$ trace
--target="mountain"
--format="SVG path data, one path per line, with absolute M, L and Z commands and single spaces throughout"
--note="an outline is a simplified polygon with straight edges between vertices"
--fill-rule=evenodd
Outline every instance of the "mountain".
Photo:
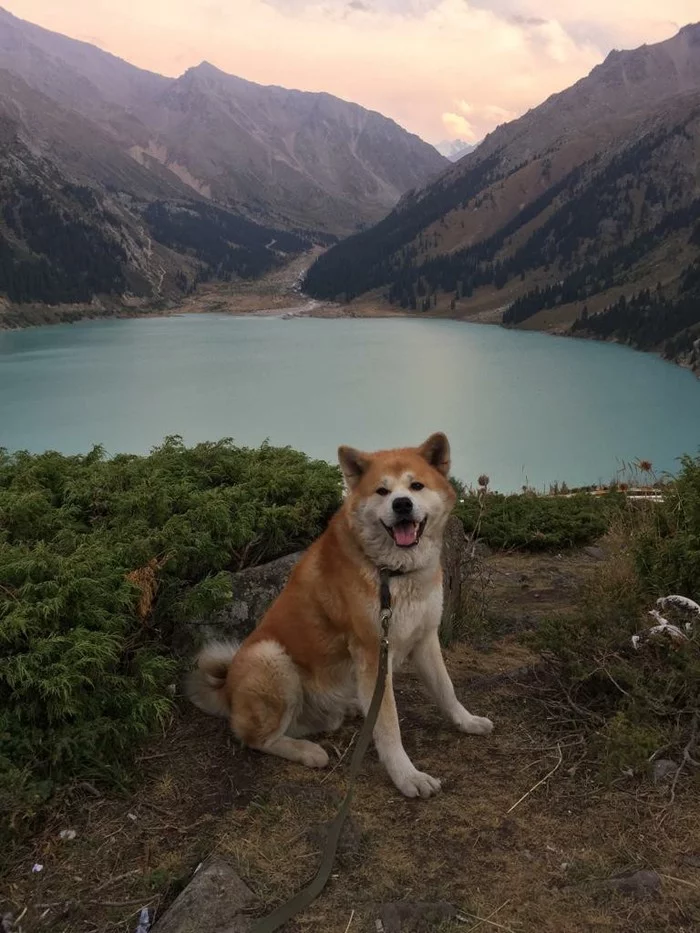
M 474 150 L 478 144 L 471 144 L 461 139 L 445 140 L 434 146 L 440 154 L 444 156 L 452 162 L 456 162 Z
M 6 71 L 0 70 L 0 293 L 14 303 L 87 303 L 97 295 L 112 296 L 117 300 L 175 297 L 205 278 L 253 277 L 277 265 L 285 255 L 292 255 L 310 247 L 308 239 L 286 231 L 265 227 L 192 195 L 192 189 L 160 165 L 149 171 L 116 146 L 109 132 L 74 111 L 64 108 Z
M 619 339 L 693 363 L 700 360 L 700 291 L 697 284 L 700 255 L 700 24 L 687 26 L 668 41 L 627 52 L 614 51 L 584 79 L 486 137 L 479 147 L 418 192 L 408 194 L 382 222 L 330 249 L 308 272 L 305 288 L 312 296 L 353 300 L 363 294 L 410 309 L 449 311 L 461 315 L 505 309 L 505 323 Z
M 448 163 L 434 148 L 384 116 L 323 93 L 309 93 L 259 85 L 227 74 L 205 62 L 173 80 L 137 68 L 93 46 L 42 29 L 0 10 L 0 60 L 2 67 L 57 103 L 99 124 L 113 139 L 116 146 L 157 175 L 163 167 L 200 195 L 260 223 L 342 236 L 382 217 L 408 189 L 424 185 Z
M 135 111 L 151 132 L 148 148 L 131 152 L 185 168 L 200 189 L 219 202 L 240 209 L 257 219 L 344 235 L 384 216 L 406 190 L 423 184 L 447 164 L 432 147 L 383 116 L 323 93 L 308 93 L 276 87 L 264 87 L 224 73 L 206 62 L 189 71 Z
M 0 305 L 4 294 L 10 302 L 89 302 L 97 295 L 137 301 L 176 297 L 206 278 L 255 278 L 315 244 L 325 245 L 384 216 L 408 189 L 422 186 L 448 163 L 434 148 L 381 115 L 327 95 L 265 87 L 225 74 L 204 62 L 175 80 L 141 70 L 91 45 L 43 29 L 0 10 Z

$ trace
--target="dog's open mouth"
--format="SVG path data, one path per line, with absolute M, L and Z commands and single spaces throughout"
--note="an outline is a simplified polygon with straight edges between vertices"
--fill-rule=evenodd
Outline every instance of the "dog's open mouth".
M 408 521 L 401 521 L 392 526 L 383 525 L 387 532 L 392 538 L 398 547 L 407 548 L 416 546 L 420 540 L 427 522 L 427 517 L 420 522 Z

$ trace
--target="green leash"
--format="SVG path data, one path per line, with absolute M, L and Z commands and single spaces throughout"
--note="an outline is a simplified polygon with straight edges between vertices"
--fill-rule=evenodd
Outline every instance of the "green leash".
M 307 886 L 252 927 L 251 933 L 274 933 L 314 901 L 323 890 L 331 876 L 341 832 L 350 809 L 355 782 L 370 742 L 383 697 L 388 666 L 388 653 L 389 649 L 388 632 L 392 613 L 389 577 L 401 575 L 400 571 L 381 570 L 380 575 L 380 617 L 382 632 L 377 678 L 370 706 L 351 759 L 346 794 L 339 809 L 329 826 L 319 867 L 317 873 Z

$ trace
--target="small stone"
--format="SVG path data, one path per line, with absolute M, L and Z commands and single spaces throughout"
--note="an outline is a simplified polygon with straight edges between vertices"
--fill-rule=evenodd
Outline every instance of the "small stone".
M 700 854 L 691 854 L 683 857 L 683 862 L 687 865 L 694 868 L 700 868 Z
M 584 548 L 584 553 L 590 557 L 596 560 L 600 561 L 605 560 L 606 555 L 602 548 L 598 546 L 588 546 Z
M 337 863 L 342 867 L 352 864 L 358 858 L 362 836 L 362 832 L 352 816 L 348 816 L 344 822 L 338 842 L 337 851 Z M 311 826 L 308 831 L 307 837 L 312 844 L 320 850 L 324 849 L 328 831 L 328 823 L 318 823 Z
M 214 859 L 199 870 L 168 910 L 152 929 L 153 933 L 238 933 L 248 930 L 250 925 L 248 913 L 252 907 L 256 906 L 255 897 L 230 865 L 223 860 Z
M 384 933 L 433 933 L 441 924 L 458 916 L 458 909 L 453 905 L 445 901 L 431 902 L 407 901 L 389 902 L 381 906 L 379 911 L 380 919 Z
M 655 871 L 643 869 L 634 872 L 616 876 L 608 880 L 605 885 L 622 893 L 640 898 L 653 896 L 659 893 L 661 886 L 661 878 Z
M 676 773 L 679 765 L 674 761 L 669 759 L 658 759 L 653 762 L 652 773 L 653 782 L 656 784 L 660 783 L 670 776 Z

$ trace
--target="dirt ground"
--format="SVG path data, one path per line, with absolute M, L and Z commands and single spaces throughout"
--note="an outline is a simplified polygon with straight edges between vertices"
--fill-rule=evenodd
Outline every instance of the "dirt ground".
M 700 802 L 690 786 L 680 782 L 671 806 L 667 786 L 622 775 L 614 786 L 603 789 L 588 776 L 582 737 L 567 715 L 543 706 L 531 668 L 539 661 L 519 642 L 518 634 L 548 613 L 570 609 L 582 582 L 599 568 L 600 552 L 556 555 L 490 555 L 485 558 L 475 584 L 468 639 L 447 651 L 447 661 L 459 696 L 471 711 L 494 718 L 496 729 L 488 739 L 455 733 L 426 699 L 410 670 L 397 678 L 397 697 L 406 749 L 416 764 L 444 781 L 442 793 L 427 801 L 404 800 L 391 786 L 373 751 L 368 756 L 356 789 L 351 824 L 344 836 L 333 880 L 315 904 L 287 929 L 296 933 L 376 933 L 380 905 L 396 900 L 445 901 L 459 908 L 459 916 L 434 930 L 529 933 L 608 933 L 688 933 L 700 930 Z M 344 790 L 348 755 L 360 724 L 351 722 L 323 741 L 333 760 L 329 771 L 317 772 L 237 747 L 224 724 L 183 705 L 166 733 L 141 753 L 138 787 L 105 797 L 89 786 L 74 787 L 33 841 L 15 854 L 2 884 L 0 912 L 11 911 L 24 933 L 134 933 L 140 908 L 149 904 L 160 914 L 187 882 L 198 864 L 214 853 L 229 861 L 258 897 L 261 914 L 291 894 L 312 875 L 317 862 L 322 821 L 330 817 Z M 647 897 L 613 891 L 607 883 L 613 875 L 642 868 L 658 872 L 661 890 Z M 61 839 L 62 830 L 75 830 L 75 839 Z

